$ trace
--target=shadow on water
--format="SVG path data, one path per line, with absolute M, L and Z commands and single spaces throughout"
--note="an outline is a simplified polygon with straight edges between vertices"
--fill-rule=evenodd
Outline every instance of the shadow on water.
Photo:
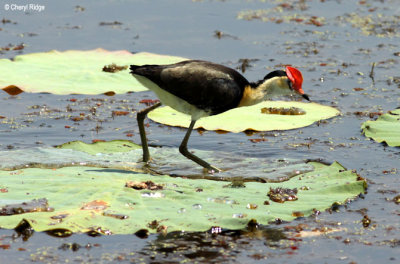
M 214 227 L 204 232 L 175 232 L 155 234 L 148 234 L 145 230 L 141 230 L 131 235 L 121 235 L 105 236 L 99 233 L 77 234 L 72 234 L 66 230 L 50 230 L 46 232 L 35 233 L 27 221 L 23 221 L 15 228 L 14 232 L 7 230 L 0 231 L 1 245 L 5 250 L 0 259 L 7 259 L 11 264 L 20 261 L 27 261 L 53 263 L 60 261 L 84 262 L 99 261 L 116 261 L 120 263 L 130 263 L 135 262 L 156 263 L 160 262 L 177 263 L 184 260 L 200 261 L 210 263 L 235 260 L 239 252 L 248 247 L 248 240 L 258 241 L 264 245 L 265 249 L 272 248 L 276 251 L 290 250 L 292 238 L 287 237 L 282 228 L 259 226 L 254 220 L 250 221 L 244 230 L 226 230 L 219 227 Z M 18 258 L 10 257 L 18 250 Z M 41 241 L 40 246 L 36 244 Z

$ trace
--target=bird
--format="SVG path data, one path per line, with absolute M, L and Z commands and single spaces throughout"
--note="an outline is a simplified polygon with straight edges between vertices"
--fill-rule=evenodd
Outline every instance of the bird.
M 250 82 L 241 74 L 237 71 L 224 65 L 202 60 L 186 60 L 177 63 L 164 65 L 130 65 L 130 72 L 137 81 L 147 88 L 155 93 L 160 101 L 138 112 L 137 119 L 143 151 L 143 161 L 148 162 L 150 158 L 144 124 L 144 120 L 149 112 L 163 105 L 167 105 L 178 111 L 191 116 L 191 121 L 187 131 L 179 147 L 180 153 L 211 172 L 220 172 L 221 170 L 188 151 L 187 146 L 191 133 L 197 120 L 203 117 L 220 114 L 234 108 L 249 106 L 278 96 L 291 95 L 298 95 L 309 101 L 309 96 L 302 90 L 303 76 L 299 70 L 287 65 L 284 70 L 275 70 L 267 74 L 263 79 L 256 82 Z

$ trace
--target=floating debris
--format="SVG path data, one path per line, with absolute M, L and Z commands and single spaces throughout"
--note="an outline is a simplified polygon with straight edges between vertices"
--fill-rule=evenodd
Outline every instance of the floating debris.
M 247 139 L 253 143 L 256 143 L 268 141 L 268 139 L 264 138 L 258 138 L 254 139 Z
M 184 208 L 180 208 L 177 212 L 177 213 L 182 214 L 182 213 L 186 213 L 186 209 Z
M 397 37 L 400 35 L 399 28 L 400 20 L 399 22 L 398 16 L 394 15 L 381 16 L 367 15 L 362 15 L 358 13 L 352 12 L 354 13 L 348 13 L 343 16 L 338 17 L 337 21 L 339 21 L 344 24 L 350 23 L 353 27 L 359 29 L 363 34 L 367 36 L 386 37 Z
M 239 66 L 235 69 L 237 69 L 241 70 L 242 73 L 245 73 L 247 69 L 252 67 L 251 63 L 254 62 L 259 61 L 259 59 L 250 59 L 244 58 L 246 59 L 239 59 L 238 64 L 239 62 Z
M 312 216 L 317 216 L 321 214 L 322 213 L 318 210 L 314 208 L 312 211 Z
M 294 107 L 286 108 L 282 107 L 278 108 L 272 107 L 265 107 L 261 109 L 261 113 L 266 114 L 270 114 L 289 115 L 304 115 L 307 113 L 302 109 Z
M 96 200 L 89 202 L 85 204 L 81 207 L 81 210 L 92 210 L 99 211 L 104 210 L 109 207 L 108 206 L 107 202 L 100 200 Z
M 18 236 L 22 236 L 23 241 L 27 241 L 33 234 L 35 232 L 31 225 L 26 219 L 22 219 L 19 223 L 14 229 L 18 235 Z
M 85 11 L 85 7 L 83 7 L 78 5 L 76 6 L 75 7 L 75 12 L 81 12 Z
M 246 208 L 248 209 L 252 209 L 253 210 L 258 208 L 258 205 L 254 204 L 249 204 L 251 203 L 247 204 Z
M 22 90 L 18 87 L 14 85 L 10 85 L 4 88 L 1 89 L 10 95 L 13 96 L 15 96 L 25 91 Z
M 396 204 L 400 204 L 400 195 L 398 195 L 394 197 L 393 200 Z
M 228 199 L 224 197 L 218 197 L 216 198 L 207 198 L 208 203 L 209 202 L 212 202 L 224 204 L 240 204 L 236 201 L 231 199 Z
M 63 228 L 56 228 L 54 229 L 47 230 L 44 232 L 49 235 L 55 237 L 63 238 L 71 236 L 73 233 L 73 232 L 67 229 Z
M 48 201 L 45 197 L 40 199 L 34 199 L 30 201 L 17 204 L 12 204 L 6 205 L 0 208 L 0 215 L 4 216 L 7 215 L 13 215 L 26 213 L 37 212 L 50 212 L 54 211 L 54 208 L 50 208 L 48 205 Z
M 50 217 L 51 219 L 58 220 L 61 222 L 62 219 L 66 218 L 69 214 L 65 213 L 57 215 L 55 215 Z
M 14 22 L 8 19 L 3 18 L 0 22 L 3 24 L 11 23 L 12 24 L 17 24 L 17 22 Z
M 25 44 L 21 43 L 22 44 L 16 45 L 9 44 L 9 45 L 4 47 L 0 47 L 0 52 L 3 51 L 10 51 L 21 50 L 25 48 Z
M 218 30 L 214 31 L 214 36 L 219 39 L 221 39 L 223 37 L 224 33 L 221 31 Z
M 103 235 L 112 235 L 113 233 L 108 229 L 104 229 L 101 227 L 97 227 L 95 228 L 94 228 L 90 231 L 88 232 L 92 232 L 89 234 L 94 237 L 96 236 Z
M 102 26 L 119 26 L 123 24 L 124 23 L 117 21 L 113 21 L 115 22 L 100 22 L 99 25 Z
M 146 105 L 146 106 L 150 106 L 156 104 L 154 103 L 158 103 L 161 101 L 157 99 L 154 100 L 152 99 L 143 99 L 138 102 Z
M 369 215 L 364 215 L 363 219 L 361 221 L 364 228 L 370 227 L 369 226 L 371 223 L 371 219 L 367 216 Z
M 114 96 L 116 93 L 113 91 L 107 91 L 109 92 L 105 92 L 104 95 L 109 96 Z
M 168 227 L 164 225 L 160 225 L 157 229 L 157 231 L 156 229 L 157 233 L 161 233 L 165 235 L 166 234 L 167 234 Z
M 65 250 L 63 251 L 68 250 L 72 250 L 74 252 L 78 251 L 82 246 L 77 243 L 64 243 L 57 249 Z
M 128 215 L 120 214 L 113 213 L 109 212 L 103 212 L 102 215 L 105 216 L 111 217 L 122 220 L 128 219 L 129 217 Z
M 129 114 L 131 112 L 127 111 L 112 111 L 112 115 L 113 117 L 116 116 L 125 116 Z
M 214 37 L 218 38 L 219 39 L 229 37 L 227 38 L 238 39 L 238 37 L 228 34 L 218 30 L 215 30 L 214 33 Z
M 244 188 L 246 187 L 244 181 L 244 179 L 242 178 L 235 178 L 237 179 L 233 179 L 231 183 L 227 185 L 223 186 L 223 188 Z
M 76 122 L 78 122 L 83 120 L 86 118 L 83 116 L 74 116 L 76 117 L 71 117 L 70 120 Z
M 293 217 L 304 217 L 304 213 L 299 211 L 293 211 L 292 214 Z
M 192 207 L 193 209 L 200 210 L 202 209 L 202 205 L 200 204 L 193 204 Z
M 111 73 L 115 73 L 121 71 L 126 70 L 128 69 L 128 65 L 119 66 L 114 63 L 107 65 L 105 65 L 102 69 L 102 71 Z
M 252 20 L 260 20 L 264 22 L 277 23 L 275 24 L 288 23 L 295 23 L 307 25 L 312 25 L 317 27 L 321 27 L 327 23 L 326 19 L 324 17 L 320 17 L 307 15 L 300 15 L 297 13 L 290 14 L 283 11 L 293 11 L 295 8 L 288 8 L 285 6 L 279 5 L 274 8 L 267 9 L 251 10 L 245 10 L 238 13 L 237 18 L 239 19 L 251 21 Z M 305 7 L 296 7 L 296 9 L 305 10 Z
M 128 181 L 125 185 L 125 187 L 131 188 L 137 190 L 141 190 L 145 189 L 150 190 L 163 190 L 163 185 L 159 185 L 151 181 L 141 182 L 132 181 Z
M 136 236 L 142 239 L 144 239 L 148 237 L 149 235 L 149 230 L 145 229 L 141 229 L 136 232 L 135 233 Z
M 260 225 L 257 221 L 256 219 L 251 219 L 247 224 L 247 230 L 250 232 L 255 232 L 258 228 L 259 230 Z
M 151 229 L 155 229 L 159 227 L 160 223 L 159 221 L 155 220 L 152 221 L 146 225 Z
M 235 213 L 237 214 L 233 214 L 232 217 L 233 218 L 243 218 L 247 217 L 247 214 L 239 213 Z
M 297 192 L 298 192 L 297 188 L 292 189 L 288 188 L 283 188 L 280 187 L 276 188 L 270 188 L 270 190 L 268 194 L 267 194 L 270 199 L 275 202 L 283 203 L 286 201 L 294 201 L 298 199 L 297 196 Z

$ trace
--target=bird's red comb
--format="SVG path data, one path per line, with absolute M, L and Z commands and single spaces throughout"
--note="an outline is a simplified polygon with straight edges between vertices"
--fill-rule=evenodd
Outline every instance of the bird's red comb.
M 286 73 L 289 79 L 292 83 L 293 87 L 293 89 L 301 94 L 304 94 L 304 90 L 303 92 L 302 87 L 303 78 L 301 72 L 297 69 L 293 67 L 287 66 L 286 69 Z

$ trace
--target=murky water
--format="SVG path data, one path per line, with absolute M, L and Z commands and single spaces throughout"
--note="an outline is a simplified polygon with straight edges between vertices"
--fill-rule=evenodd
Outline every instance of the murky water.
M 30 260 L 41 263 L 58 263 L 67 260 L 78 262 L 177 262 L 183 260 L 205 262 L 248 262 L 321 263 L 373 263 L 379 260 L 391 263 L 399 262 L 400 207 L 392 201 L 400 189 L 399 168 L 400 149 L 383 146 L 365 138 L 360 131 L 361 122 L 371 119 L 354 112 L 386 112 L 400 106 L 399 67 L 399 24 L 397 1 L 338 1 L 299 1 L 294 2 L 272 1 L 111 1 L 67 2 L 42 1 L 35 3 L 46 7 L 42 12 L 31 10 L 26 14 L 22 11 L 1 9 L 0 36 L 1 58 L 11 58 L 18 54 L 56 50 L 102 48 L 113 50 L 145 51 L 208 60 L 238 68 L 240 58 L 256 59 L 244 74 L 251 81 L 262 78 L 269 71 L 288 63 L 301 69 L 304 76 L 304 89 L 314 101 L 341 109 L 342 116 L 306 128 L 284 132 L 245 134 L 220 134 L 213 132 L 193 133 L 189 143 L 189 148 L 260 158 L 314 159 L 319 158 L 331 162 L 336 160 L 349 169 L 354 169 L 369 181 L 368 194 L 334 213 L 324 212 L 315 218 L 303 219 L 266 228 L 259 232 L 225 234 L 218 236 L 203 234 L 186 234 L 152 235 L 143 239 L 133 236 L 114 236 L 92 237 L 85 235 L 74 235 L 68 238 L 55 238 L 37 232 L 25 242 L 8 230 L 0 230 L 0 262 L 17 263 Z M 120 107 L 137 110 L 144 107 L 139 101 L 145 98 L 155 98 L 149 91 L 138 94 L 117 95 L 113 97 L 76 95 L 62 96 L 23 93 L 15 97 L 0 92 L 0 115 L 14 121 L 0 124 L 0 151 L 20 150 L 33 147 L 47 147 L 73 140 L 114 139 L 129 139 L 140 142 L 134 115 L 113 118 L 110 113 Z M 152 144 L 178 148 L 186 130 L 150 123 L 149 138 Z M 87 112 L 99 100 L 109 107 L 100 108 L 98 117 L 77 124 L 69 118 L 80 111 Z M 297 238 L 288 231 L 295 228 L 311 231 L 320 228 L 330 228 L 337 232 L 311 237 Z M 365 214 L 373 221 L 369 227 L 364 228 L 361 222 Z M 6 51 L 5 47 L 13 47 L 22 43 L 26 46 L 22 50 Z M 260 138 L 264 136 L 269 140 L 253 144 L 248 138 Z M 377 64 L 371 76 L 372 62 Z M 74 111 L 67 113 L 68 104 Z M 74 106 L 71 98 L 79 100 Z

